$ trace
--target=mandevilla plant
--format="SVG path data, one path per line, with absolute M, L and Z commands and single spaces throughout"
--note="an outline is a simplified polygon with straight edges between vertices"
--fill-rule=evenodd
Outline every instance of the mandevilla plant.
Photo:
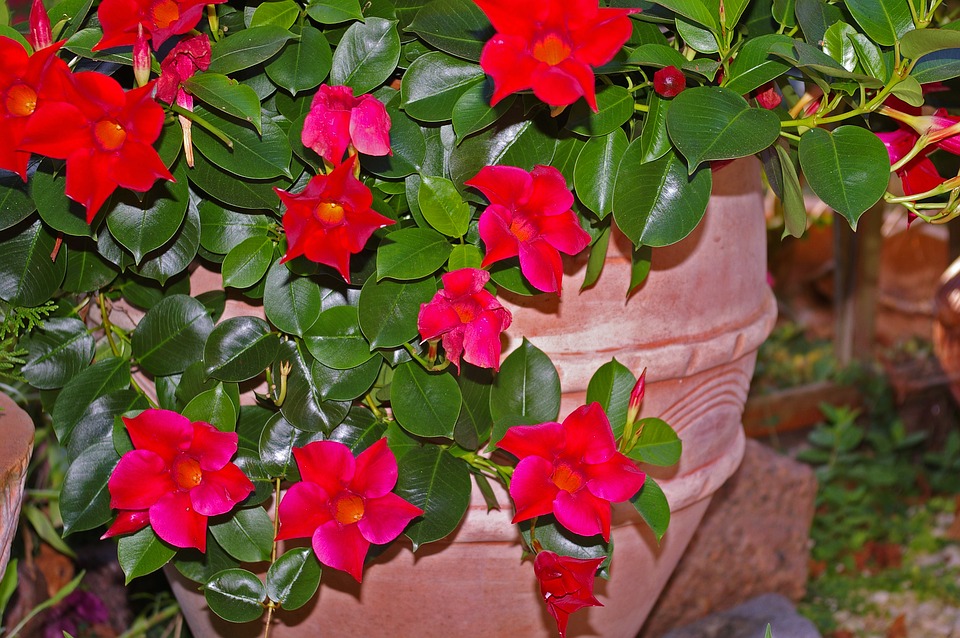
M 370 550 L 405 535 L 415 549 L 452 534 L 468 509 L 473 484 L 497 508 L 490 481 L 505 486 L 546 606 L 564 636 L 570 613 L 599 603 L 592 587 L 612 559 L 611 504 L 630 501 L 660 539 L 670 518 L 665 496 L 641 465 L 674 465 L 681 441 L 663 420 L 638 417 L 646 381 L 613 359 L 599 368 L 582 405 L 560 419 L 560 376 L 547 355 L 526 339 L 504 358 L 500 339 L 514 319 L 498 294 L 564 296 L 564 257 L 590 251 L 584 288 L 596 283 L 613 233 L 621 232 L 634 244 L 632 293 L 650 268 L 650 249 L 684 239 L 703 218 L 715 172 L 728 160 L 757 155 L 784 211 L 785 233 L 800 236 L 807 225 L 800 179 L 852 225 L 879 200 L 903 204 L 913 217 L 940 223 L 959 214 L 960 177 L 942 178 L 928 155 L 938 150 L 960 155 L 960 118 L 925 108 L 926 97 L 960 74 L 960 26 L 938 0 L 612 0 L 602 5 L 586 0 L 374 0 L 278 0 L 266 2 L 171 0 L 64 0 L 48 8 L 34 0 L 29 17 L 0 27 L 0 297 L 9 310 L 44 308 L 45 318 L 16 344 L 22 376 L 37 389 L 71 465 L 59 502 L 66 534 L 106 526 L 128 580 L 169 564 L 203 586 L 210 609 L 230 621 L 246 622 L 305 605 L 318 590 L 322 569 L 341 570 L 360 582 Z M 217 272 L 215 289 L 191 295 L 191 277 Z M 903 192 L 888 192 L 891 172 L 899 177 Z M 309 545 L 283 549 L 287 539 L 309 539 Z M 246 567 L 266 563 L 264 580 Z

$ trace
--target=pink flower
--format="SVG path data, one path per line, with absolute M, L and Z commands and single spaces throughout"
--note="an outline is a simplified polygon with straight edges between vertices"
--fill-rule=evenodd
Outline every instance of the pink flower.
M 347 86 L 329 86 L 324 84 L 320 86 L 312 101 L 310 111 L 305 120 L 302 135 L 302 143 L 313 150 L 332 166 L 340 164 L 347 149 L 352 145 L 358 152 L 369 155 L 380 156 L 391 153 L 389 135 L 391 122 L 383 104 L 371 95 L 367 94 L 354 98 L 352 88 Z
M 571 209 L 574 199 L 561 173 L 555 167 L 538 165 L 530 172 L 512 166 L 487 166 L 465 184 L 475 187 L 486 196 L 490 203 L 479 219 L 479 233 L 487 249 L 481 267 L 519 255 L 520 267 L 523 274 L 535 287 L 545 292 L 561 292 L 562 264 L 560 253 L 577 254 L 589 244 L 590 236 L 580 227 L 578 219 Z
M 397 481 L 398 469 L 394 455 L 387 446 L 386 439 L 380 439 L 355 458 L 346 445 L 333 441 L 318 441 L 293 450 L 302 480 L 290 487 L 279 505 L 280 526 L 277 540 L 308 537 L 319 560 L 327 566 L 347 572 L 359 582 L 362 578 L 363 562 L 370 544 L 385 544 L 399 536 L 412 519 L 423 514 L 422 510 L 391 492 Z
M 422 339 L 427 340 L 441 338 L 447 358 L 460 370 L 460 357 L 477 366 L 499 370 L 501 349 L 500 334 L 508 328 L 512 320 L 511 315 L 484 286 L 491 276 L 486 271 L 469 268 L 465 268 L 442 275 L 443 287 L 429 303 L 422 304 L 418 318 L 418 328 Z
M 594 68 L 610 61 L 631 36 L 632 26 L 628 15 L 638 9 L 599 8 L 597 0 L 532 0 L 519 7 L 513 0 L 473 0 L 487 16 L 496 31 L 481 51 L 480 66 L 493 79 L 494 89 L 491 106 L 514 92 L 531 89 L 540 100 L 552 106 L 559 107 L 571 104 L 583 96 L 592 110 L 597 111 Z
M 753 94 L 756 99 L 759 106 L 765 109 L 771 110 L 779 106 L 782 101 L 782 96 L 777 90 L 776 84 L 771 81 L 754 90 Z
M 654 89 L 657 94 L 665 98 L 670 98 L 674 97 L 686 89 L 686 82 L 685 77 L 681 71 L 673 66 L 668 66 L 659 70 L 654 73 Z
M 349 255 L 360 252 L 375 230 L 396 222 L 372 210 L 373 196 L 369 189 L 352 175 L 355 157 L 351 157 L 327 175 L 320 174 L 313 177 L 302 192 L 294 194 L 278 189 L 274 189 L 287 208 L 282 221 L 289 245 L 281 263 L 304 254 L 309 260 L 336 268 L 349 284 Z
M 204 422 L 191 423 L 186 417 L 168 410 L 148 409 L 135 418 L 122 418 L 135 448 L 123 455 L 108 481 L 112 507 L 120 510 L 116 522 L 104 533 L 104 538 L 138 531 L 149 523 L 160 538 L 176 547 L 192 547 L 205 552 L 207 522 L 209 517 L 227 513 L 253 491 L 253 484 L 236 465 L 229 461 L 237 452 L 238 436 L 235 432 L 223 432 Z
M 29 39 L 30 43 L 35 51 L 49 47 L 52 43 L 52 35 L 50 22 L 48 14 L 43 4 L 42 0 L 33 0 L 29 17 L 30 30 Z
M 205 71 L 209 67 L 211 52 L 209 40 L 205 33 L 195 36 L 182 39 L 167 55 L 161 63 L 161 73 L 156 85 L 156 98 L 169 104 L 175 103 L 191 111 L 193 107 L 193 97 L 183 89 L 183 83 L 194 75 L 198 71 Z
M 591 559 L 580 559 L 543 550 L 537 553 L 534 563 L 535 574 L 540 584 L 540 589 L 550 613 L 556 620 L 560 637 L 564 638 L 569 615 L 584 607 L 593 606 L 602 606 L 593 593 L 596 572 L 606 557 Z
M 625 501 L 634 496 L 644 483 L 645 475 L 632 460 L 616 450 L 616 445 L 609 422 L 600 405 L 595 402 L 578 408 L 561 423 L 550 422 L 532 426 L 512 426 L 497 445 L 520 459 L 513 474 L 509 490 L 516 507 L 515 523 L 553 512 L 559 524 L 576 534 L 587 536 L 599 534 L 609 542 L 611 513 L 611 503 Z
M 919 153 L 895 172 L 901 180 L 904 193 L 908 195 L 923 193 L 939 186 L 945 180 L 939 174 L 933 163 L 927 156 L 933 147 L 928 147 Z M 875 133 L 886 146 L 892 166 L 911 151 L 919 138 L 913 131 L 899 127 L 896 131 Z

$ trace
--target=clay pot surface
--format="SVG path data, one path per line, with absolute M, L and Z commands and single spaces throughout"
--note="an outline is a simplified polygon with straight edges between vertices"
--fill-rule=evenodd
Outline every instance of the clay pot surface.
M 34 426 L 31 417 L 7 395 L 0 393 L 0 472 L 0 551 L 0 577 L 4 573 L 9 559 L 10 546 L 17 530 L 25 480 L 34 442 Z
M 671 505 L 672 516 L 668 532 L 659 546 L 630 504 L 619 505 L 614 509 L 613 534 L 615 552 L 610 581 L 597 580 L 596 594 L 605 607 L 584 609 L 571 617 L 567 636 L 635 637 L 692 536 L 713 494 L 738 467 L 745 447 L 741 418 L 758 347 L 773 327 L 777 307 L 766 280 L 766 244 L 758 163 L 752 159 L 735 162 L 715 174 L 714 193 L 704 220 L 690 236 L 675 246 L 654 250 L 648 282 L 627 299 L 631 246 L 621 235 L 610 249 L 599 284 L 580 294 L 586 257 L 567 261 L 562 303 L 547 295 L 526 299 L 501 295 L 515 317 L 506 345 L 516 348 L 522 334 L 549 355 L 558 368 L 564 392 L 560 418 L 584 402 L 588 380 L 599 366 L 614 357 L 636 373 L 646 366 L 648 383 L 642 416 L 659 416 L 676 428 L 685 446 L 679 465 L 654 472 Z M 269 634 L 274 637 L 343 636 L 447 637 L 452 636 L 556 636 L 556 626 L 544 604 L 530 563 L 521 561 L 521 549 L 506 496 L 501 494 L 502 510 L 489 512 L 477 493 L 464 521 L 452 537 L 421 548 L 415 555 L 401 540 L 367 563 L 362 587 L 348 576 L 331 569 L 324 570 L 319 596 L 300 611 L 278 614 Z M 262 625 L 239 627 L 220 620 L 207 609 L 194 584 L 174 577 L 174 587 L 195 636 L 262 636 Z

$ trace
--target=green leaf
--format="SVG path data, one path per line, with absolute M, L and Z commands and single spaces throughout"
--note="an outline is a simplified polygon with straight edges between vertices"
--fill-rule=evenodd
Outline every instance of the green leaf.
M 264 470 L 272 477 L 289 478 L 291 468 L 296 472 L 296 465 L 292 452 L 293 447 L 302 447 L 313 441 L 325 439 L 324 434 L 299 430 L 283 417 L 281 413 L 277 413 L 268 421 L 261 434 L 258 451 Z
M 400 53 L 400 40 L 396 29 L 397 21 L 374 17 L 368 17 L 365 22 L 355 22 L 347 28 L 334 53 L 330 75 L 330 83 L 336 85 L 346 85 L 352 87 L 356 96 L 365 93 L 377 87 L 387 80 L 396 68 Z
M 628 456 L 635 460 L 657 466 L 669 467 L 677 463 L 680 459 L 682 444 L 675 431 L 665 422 L 656 418 L 646 418 L 641 420 L 636 424 L 637 430 L 641 432 L 639 439 L 634 447 L 629 451 Z
M 277 260 L 270 268 L 267 275 L 263 301 L 266 317 L 282 332 L 302 336 L 315 321 L 322 308 L 322 302 L 320 289 L 316 282 L 306 277 L 296 275 Z
M 636 382 L 636 376 L 626 367 L 615 359 L 601 366 L 589 381 L 586 394 L 586 403 L 597 402 L 601 405 L 610 422 L 615 438 L 619 438 L 623 431 L 625 424 L 630 395 Z
M 856 70 L 857 60 L 856 50 L 851 36 L 857 35 L 857 31 L 851 26 L 843 22 L 837 22 L 829 27 L 825 33 L 824 38 L 823 50 L 848 71 Z
M 134 194 L 128 191 L 117 191 L 105 207 L 108 211 L 107 226 L 115 239 L 125 248 L 133 254 L 135 262 L 139 264 L 144 258 L 146 254 L 159 248 L 173 238 L 185 218 L 189 199 L 186 179 L 182 178 L 175 183 L 157 183 L 142 201 Z M 114 201 L 112 208 L 108 205 Z
M 823 39 L 826 29 L 831 25 L 844 19 L 844 15 L 840 8 L 821 0 L 796 0 L 796 16 L 806 42 L 816 47 Z
M 65 193 L 66 180 L 63 170 L 54 175 L 49 161 L 43 161 L 29 181 L 29 190 L 34 202 L 42 220 L 51 228 L 66 235 L 82 237 L 93 237 L 93 228 L 86 221 L 86 215 L 84 206 L 67 197 Z
M 300 11 L 299 5 L 293 0 L 274 0 L 269 2 L 265 2 L 256 7 L 251 18 L 249 26 L 253 27 L 265 25 L 275 25 L 288 30 L 296 21 Z
M 262 135 L 248 127 L 220 117 L 197 106 L 194 110 L 196 115 L 206 120 L 224 132 L 233 142 L 232 149 L 223 144 L 220 140 L 201 127 L 194 126 L 193 140 L 196 148 L 206 159 L 220 168 L 237 176 L 253 179 L 267 179 L 282 176 L 290 176 L 289 166 L 292 158 L 292 151 L 285 132 L 271 119 L 262 120 Z
M 242 316 L 228 319 L 215 327 L 208 337 L 204 347 L 203 359 L 208 372 L 211 376 L 222 381 L 233 382 L 242 382 L 257 376 L 274 361 L 279 347 L 279 341 L 266 322 L 256 317 Z
M 246 239 L 234 247 L 225 257 L 222 265 L 223 283 L 224 287 L 246 288 L 254 285 L 264 277 L 271 265 L 274 249 L 274 241 L 269 237 L 263 235 Z
M 571 532 L 557 522 L 554 516 L 551 514 L 538 517 L 536 521 L 535 535 L 537 540 L 544 549 L 562 555 L 585 560 L 611 556 L 613 552 L 612 542 L 606 543 L 599 534 L 591 537 L 580 536 Z M 519 524 L 521 534 L 529 543 L 530 533 L 531 521 L 524 521 Z
M 214 575 L 204 588 L 204 597 L 210 609 L 220 617 L 230 622 L 239 623 L 251 622 L 259 618 L 265 610 L 263 604 L 267 595 L 266 588 L 257 576 L 246 570 L 235 568 L 222 571 Z
M 897 97 L 912 106 L 919 107 L 924 105 L 925 100 L 921 86 L 913 76 L 907 76 L 890 91 Z
M 102 38 L 102 30 L 95 28 L 84 28 L 70 36 L 63 48 L 79 56 L 101 62 L 113 63 L 132 66 L 132 54 L 129 49 L 113 48 L 103 51 L 93 51 L 92 47 Z
M 268 569 L 266 581 L 266 590 L 270 599 L 279 603 L 284 610 L 295 610 L 309 602 L 314 596 L 319 586 L 322 570 L 311 548 L 302 547 L 289 550 L 279 557 Z
M 928 28 L 908 31 L 903 36 L 900 43 L 900 54 L 907 58 L 916 59 L 933 52 L 952 49 L 960 49 L 960 31 L 952 29 L 937 29 Z
M 710 30 L 700 26 L 693 22 L 682 17 L 677 17 L 676 22 L 676 28 L 678 34 L 686 46 L 698 52 L 709 55 L 718 53 L 719 48 L 718 41 L 716 35 Z
M 399 476 L 395 493 L 425 511 L 421 518 L 415 519 L 407 529 L 406 534 L 413 544 L 414 551 L 424 544 L 444 538 L 458 526 L 469 505 L 471 490 L 470 472 L 467 465 L 438 446 L 430 445 L 408 451 L 398 460 Z
M 813 191 L 826 203 L 845 217 L 855 230 L 859 216 L 884 196 L 889 179 L 889 157 L 883 144 L 877 136 L 867 129 L 854 126 L 840 126 L 832 132 L 817 128 L 808 130 L 801 138 L 798 149 L 801 168 Z
M 125 584 L 129 584 L 132 579 L 154 572 L 159 569 L 172 559 L 176 552 L 174 548 L 158 538 L 151 526 L 147 526 L 143 529 L 130 535 L 120 537 L 118 544 L 117 559 L 125 575 Z
M 101 396 L 128 387 L 130 383 L 130 361 L 123 358 L 109 358 L 97 362 L 81 371 L 66 384 L 59 395 L 52 411 L 52 423 L 59 441 L 64 442 L 68 440 L 74 429 L 81 421 L 89 406 Z
M 0 298 L 15 306 L 38 306 L 48 300 L 57 290 L 64 277 L 66 268 L 66 251 L 61 249 L 55 261 L 50 258 L 56 244 L 56 239 L 45 227 L 39 219 L 12 236 L 5 234 L 5 240 L 0 242 Z
M 111 436 L 112 431 L 117 423 L 116 419 L 129 412 L 145 409 L 150 406 L 143 396 L 130 389 L 123 389 L 102 394 L 87 405 L 75 426 L 60 439 L 69 459 L 75 458 L 88 448 Z
M 257 65 L 269 59 L 279 52 L 286 42 L 296 36 L 278 25 L 268 24 L 241 30 L 212 44 L 209 72 L 228 75 Z
M 355 20 L 362 20 L 363 16 L 358 0 L 311 0 L 307 6 L 306 10 L 308 15 L 314 20 L 322 24 L 335 24 Z
M 282 178 L 270 181 L 260 180 L 239 179 L 234 175 L 217 167 L 201 154 L 196 154 L 195 159 L 195 167 L 190 173 L 190 183 L 221 202 L 240 209 L 275 210 L 279 207 L 280 201 L 273 188 L 290 189 L 293 180 Z
M 635 245 L 664 246 L 677 242 L 690 233 L 702 219 L 710 196 L 712 181 L 710 169 L 701 169 L 689 177 L 682 161 L 672 150 L 654 162 L 642 163 L 644 150 L 641 140 L 634 140 L 624 154 L 619 167 L 614 194 L 613 214 L 618 226 Z
M 580 289 L 582 291 L 594 285 L 598 279 L 604 267 L 611 233 L 611 226 L 607 225 L 602 230 L 599 236 L 593 242 L 590 247 L 588 261 L 583 282 Z
M 719 87 L 695 87 L 684 91 L 674 98 L 667 117 L 668 132 L 675 145 L 688 161 L 688 172 L 692 175 L 701 163 L 707 161 L 742 157 L 756 153 L 770 146 L 780 135 L 780 120 L 773 112 L 760 108 L 753 108 L 738 94 L 728 89 Z
M 796 18 L 795 14 L 796 0 L 773 0 L 771 8 L 772 17 L 780 24 L 786 27 L 791 28 L 796 25 Z
M 256 93 L 251 87 L 239 83 L 222 74 L 207 72 L 202 72 L 194 75 L 183 82 L 184 89 L 206 105 L 212 108 L 253 124 L 257 131 L 261 133 L 261 114 L 260 101 Z M 263 6 L 275 3 L 267 3 Z
M 375 355 L 360 329 L 357 308 L 352 306 L 335 306 L 320 313 L 315 323 L 304 335 L 305 344 L 310 353 L 322 364 L 337 369 L 351 369 L 363 364 Z
M 387 280 L 379 281 L 371 278 L 366 281 L 361 290 L 359 302 L 359 322 L 361 329 L 373 348 L 391 348 L 399 346 L 418 336 L 417 320 L 421 304 L 429 302 L 437 291 L 436 281 L 431 277 L 422 281 L 398 283 Z
M 231 556 L 242 562 L 257 562 L 269 560 L 273 543 L 273 524 L 266 511 L 260 507 L 245 509 L 239 509 L 232 513 L 224 520 L 210 525 L 209 530 L 222 548 L 226 550 Z
M 425 219 L 434 229 L 450 237 L 456 238 L 464 236 L 468 229 L 471 215 L 469 207 L 463 199 L 452 182 L 442 177 L 422 175 L 418 198 L 421 211 Z
M 341 370 L 326 366 L 318 361 L 313 362 L 311 369 L 313 379 L 320 392 L 322 399 L 337 401 L 351 401 L 361 397 L 372 386 L 376 379 L 383 363 L 382 357 L 376 356 L 356 367 Z
M 892 46 L 908 31 L 914 29 L 911 13 L 907 0 L 846 0 L 845 5 L 862 29 L 873 41 L 882 46 Z
M 453 247 L 446 238 L 430 229 L 414 228 L 406 228 L 392 232 L 385 238 L 377 252 L 377 279 L 413 280 L 422 278 L 436 272 L 446 261 Z
M 885 81 L 889 78 L 889 74 L 883 52 L 868 37 L 862 34 L 857 33 L 849 36 L 857 55 L 858 61 L 865 72 L 872 77 Z M 922 31 L 915 31 L 918 33 Z
M 201 303 L 190 297 L 178 294 L 167 297 L 150 309 L 133 332 L 131 342 L 134 356 L 145 371 L 158 376 L 183 372 L 189 364 L 200 358 L 207 338 L 213 329 L 213 322 Z
M 492 94 L 492 82 L 486 81 L 472 84 L 467 88 L 457 100 L 454 106 L 452 116 L 452 123 L 458 142 L 467 136 L 483 129 L 492 124 L 510 110 L 516 100 L 516 95 L 512 94 L 504 98 L 494 106 L 489 105 Z
M 203 200 L 198 207 L 200 217 L 201 229 L 200 242 L 202 247 L 211 252 L 225 255 L 246 239 L 265 236 L 274 225 L 268 216 L 226 209 L 210 200 Z
M 20 346 L 28 351 L 21 372 L 31 385 L 39 389 L 54 389 L 61 388 L 77 374 L 89 366 L 94 357 L 95 343 L 82 321 L 71 317 L 57 317 L 44 320 L 42 328 L 31 332 L 28 337 L 21 340 Z
M 647 115 L 644 119 L 643 127 L 640 137 L 642 149 L 641 163 L 647 163 L 663 157 L 672 147 L 668 134 L 666 117 L 671 101 L 660 98 L 655 92 L 650 92 Z
M 590 136 L 605 136 L 617 130 L 634 115 L 634 98 L 625 88 L 615 85 L 610 85 L 600 89 L 596 94 L 598 112 L 593 112 L 584 100 L 579 100 L 571 106 L 569 118 L 566 124 L 566 128 L 581 135 Z
M 670 508 L 662 489 L 648 474 L 642 488 L 630 501 L 644 520 L 650 527 L 657 539 L 659 544 L 668 527 L 670 519 Z
M 576 162 L 574 174 L 574 182 L 576 193 L 585 206 L 602 218 L 609 214 L 613 208 L 614 193 L 618 166 L 629 144 L 625 133 L 620 128 L 603 137 L 592 137 L 583 148 Z
M 479 248 L 471 244 L 453 245 L 448 262 L 448 271 L 458 270 L 464 268 L 480 268 L 483 256 Z
M 302 27 L 299 40 L 287 44 L 277 58 L 265 67 L 268 76 L 274 83 L 288 91 L 293 95 L 312 89 L 320 85 L 330 72 L 332 65 L 332 54 L 329 43 L 323 33 L 310 25 Z
M 0 615 L 4 612 L 10 599 L 17 589 L 18 581 L 18 558 L 12 558 L 8 563 L 6 568 L 0 580 Z
M 14 182 L 0 185 L 0 231 L 5 230 L 17 224 L 31 215 L 36 209 L 34 202 L 27 193 L 25 186 Z M 32 179 L 36 180 L 37 172 Z
M 787 51 L 792 51 L 792 38 L 781 34 L 770 34 L 747 40 L 743 47 L 739 51 L 730 68 L 730 74 L 724 81 L 724 87 L 740 95 L 744 95 L 768 82 L 778 78 L 791 67 L 781 59 L 770 55 L 772 49 L 787 47 Z
M 328 400 L 323 400 L 321 392 L 312 376 L 308 353 L 303 352 L 303 346 L 293 341 L 286 341 L 281 346 L 281 350 L 277 358 L 278 362 L 289 362 L 293 368 L 288 377 L 287 396 L 281 407 L 281 412 L 286 419 L 297 428 L 304 431 L 328 433 L 343 421 L 349 411 L 350 403 Z M 279 364 L 274 365 L 274 378 L 279 378 Z
M 626 63 L 644 66 L 652 66 L 660 68 L 671 66 L 679 68 L 686 62 L 686 58 L 675 49 L 664 44 L 644 44 L 639 46 L 631 52 Z
M 960 76 L 960 49 L 949 49 L 925 55 L 917 61 L 910 76 L 922 84 L 939 81 L 945 81 Z
M 483 81 L 484 73 L 479 65 L 461 60 L 439 52 L 431 52 L 417 58 L 410 66 L 404 76 L 404 80 L 401 86 L 401 107 L 409 116 L 422 121 L 433 122 L 443 121 L 451 119 L 456 103 L 467 90 Z
M 651 267 L 652 248 L 649 246 L 641 246 L 631 251 L 631 275 L 627 293 L 628 297 L 644 282 L 649 274 Z
M 710 29 L 716 33 L 719 28 L 719 4 L 718 0 L 654 0 L 656 4 L 664 7 L 676 13 L 686 17 Z
M 462 396 L 456 380 L 448 373 L 427 373 L 417 362 L 409 362 L 396 367 L 390 393 L 392 407 L 395 418 L 404 429 L 416 436 L 453 438 L 454 428 L 461 408 Z
M 782 168 L 783 193 L 781 197 L 785 227 L 784 236 L 788 234 L 798 238 L 802 236 L 806 229 L 807 218 L 806 205 L 798 175 L 792 159 L 786 151 L 778 145 L 774 146 Z
M 204 422 L 212 425 L 221 431 L 230 432 L 235 431 L 238 414 L 236 407 L 229 397 L 223 383 L 217 383 L 212 389 L 206 390 L 193 397 L 182 410 L 182 414 L 193 422 Z
M 500 371 L 495 380 L 490 395 L 490 411 L 495 420 L 510 416 L 521 416 L 535 423 L 555 421 L 559 415 L 560 403 L 560 383 L 557 371 L 549 357 L 524 338 L 521 345 L 503 361 Z
M 465 366 L 457 378 L 462 397 L 462 405 L 454 430 L 454 438 L 457 444 L 465 449 L 472 450 L 478 449 L 481 443 L 489 438 L 493 419 L 490 413 L 489 400 L 492 378 L 489 370 Z
M 101 288 L 105 288 L 116 278 L 119 273 L 115 265 L 103 258 L 97 251 L 97 246 L 90 240 L 68 241 L 67 265 L 65 277 L 61 287 L 64 291 L 80 293 L 92 292 Z
M 134 272 L 144 277 L 158 281 L 161 285 L 165 285 L 168 279 L 185 271 L 196 256 L 199 248 L 200 223 L 199 214 L 195 206 L 190 205 L 184 221 L 171 240 L 135 267 Z
M 120 458 L 111 441 L 105 440 L 88 447 L 71 463 L 64 477 L 60 498 L 60 513 L 64 526 L 64 536 L 75 532 L 93 529 L 109 521 L 111 517 L 110 496 L 108 488 L 108 480 Z
M 417 13 L 413 21 L 405 30 L 415 33 L 428 43 L 442 51 L 472 61 L 478 61 L 484 44 L 494 33 L 492 26 L 481 9 L 474 3 L 468 0 L 435 0 L 424 5 Z
M 194 549 L 181 550 L 173 562 L 173 566 L 185 577 L 201 585 L 205 583 L 215 574 L 221 571 L 236 566 L 236 561 L 225 552 L 214 540 L 208 536 L 207 541 L 206 552 L 202 553 Z

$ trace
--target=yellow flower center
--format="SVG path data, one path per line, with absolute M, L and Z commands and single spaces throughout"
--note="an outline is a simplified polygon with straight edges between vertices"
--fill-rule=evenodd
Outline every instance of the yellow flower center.
M 364 503 L 362 498 L 356 494 L 348 493 L 343 493 L 335 499 L 333 510 L 334 518 L 342 525 L 347 525 L 356 523 L 362 519 L 364 514 Z
M 557 65 L 567 59 L 570 55 L 572 50 L 565 40 L 554 33 L 551 33 L 535 42 L 532 52 L 534 58 L 551 66 Z
M 314 212 L 317 220 L 326 226 L 331 227 L 341 224 L 344 220 L 345 214 L 344 208 L 335 202 L 321 202 L 316 207 Z
M 173 473 L 174 479 L 179 487 L 185 490 L 189 490 L 199 485 L 202 479 L 202 471 L 199 462 L 194 458 L 187 456 L 181 456 L 174 461 L 173 468 Z
M 580 489 L 583 484 L 583 479 L 580 473 L 569 464 L 564 462 L 556 466 L 551 477 L 554 484 L 561 490 L 573 493 Z
M 535 238 L 539 234 L 538 227 L 534 224 L 524 217 L 515 217 L 511 222 L 510 229 L 511 233 L 521 242 L 527 242 Z
M 101 120 L 94 126 L 94 133 L 96 138 L 103 150 L 112 151 L 117 149 L 123 146 L 126 136 L 126 132 L 122 126 L 117 122 L 113 120 Z
M 30 115 L 35 111 L 36 107 L 37 94 L 35 90 L 24 84 L 17 84 L 8 91 L 6 101 L 6 108 L 7 112 L 16 117 L 25 117 Z
M 151 13 L 154 23 L 158 28 L 165 29 L 180 18 L 180 12 L 177 3 L 173 0 L 162 0 L 153 5 Z

